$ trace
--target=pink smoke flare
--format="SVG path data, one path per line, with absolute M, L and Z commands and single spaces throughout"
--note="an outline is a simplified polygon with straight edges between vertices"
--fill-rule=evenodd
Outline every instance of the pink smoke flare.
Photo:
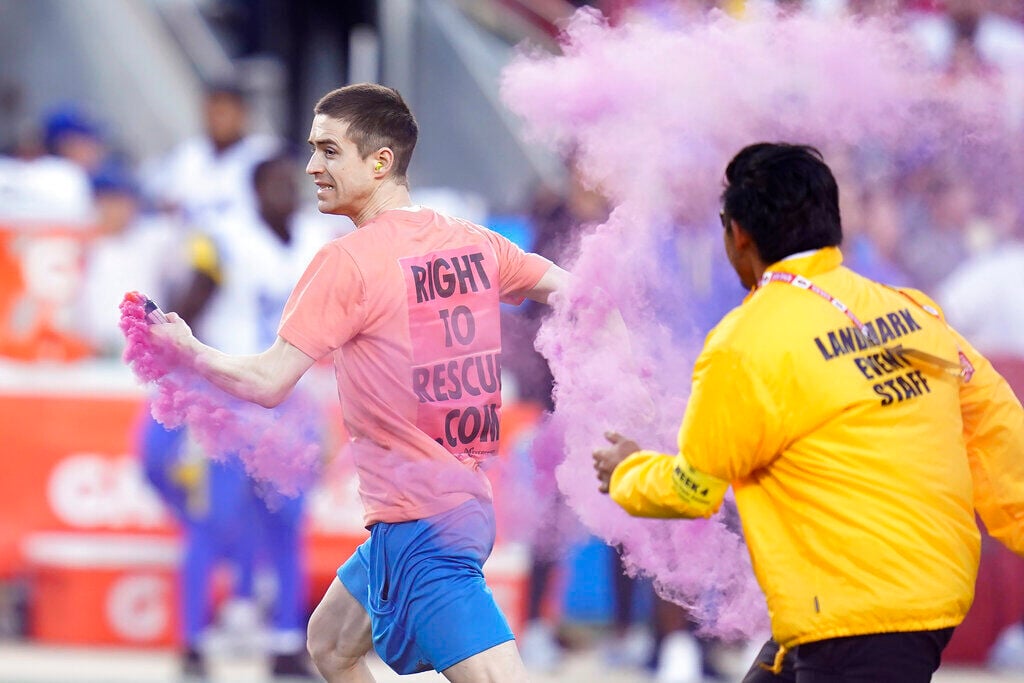
M 269 503 L 275 494 L 295 496 L 309 488 L 316 478 L 321 465 L 320 424 L 321 417 L 318 406 L 297 392 L 275 409 L 268 409 L 234 398 L 211 384 L 195 372 L 177 350 L 152 335 L 143 308 L 146 298 L 138 292 L 128 292 L 120 305 L 121 317 L 119 324 L 127 342 L 123 357 L 139 381 L 154 388 L 151 404 L 152 416 L 167 428 L 186 427 L 210 458 L 238 457 Z

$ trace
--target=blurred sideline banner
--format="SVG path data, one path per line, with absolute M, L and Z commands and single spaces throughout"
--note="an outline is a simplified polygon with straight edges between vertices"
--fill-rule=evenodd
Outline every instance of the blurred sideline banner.
M 45 641 L 90 644 L 134 643 L 167 645 L 177 631 L 175 567 L 179 553 L 176 528 L 143 478 L 131 441 L 143 407 L 142 394 L 129 373 L 111 364 L 7 364 L 3 365 L 0 392 L 0 431 L 5 435 L 4 476 L 0 481 L 0 576 L 23 578 L 29 588 L 29 635 Z
M 0 385 L 0 430 L 4 435 L 5 477 L 0 478 L 0 573 L 8 575 L 25 567 L 20 545 L 28 534 L 39 531 L 60 532 L 174 534 L 174 529 L 157 496 L 144 482 L 132 442 L 136 425 L 143 409 L 142 394 L 127 370 L 121 371 L 113 364 L 33 365 L 4 363 Z
M 74 331 L 76 297 L 82 289 L 86 247 L 93 236 L 93 230 L 81 224 L 34 221 L 0 221 L 0 357 L 28 360 L 72 361 L 87 357 L 91 352 L 90 346 Z
M 966 618 L 955 631 L 952 639 L 943 654 L 943 661 L 982 664 L 986 661 L 989 650 L 1004 629 L 1010 625 L 1024 620 L 1024 561 L 995 540 L 983 532 L 980 563 L 974 602 Z
M 0 434 L 4 435 L 3 473 L 0 479 L 0 580 L 24 579 L 29 589 L 29 636 L 44 642 L 97 645 L 169 646 L 178 642 L 178 562 L 181 552 L 178 528 L 144 477 L 135 449 L 135 433 L 144 407 L 144 395 L 127 368 L 118 362 L 18 363 L 0 361 Z M 306 524 L 307 586 L 312 608 L 333 580 L 336 569 L 366 537 L 354 472 L 349 459 L 342 456 L 330 462 L 319 485 L 307 496 Z M 527 561 L 523 549 L 502 543 L 485 569 L 498 600 L 518 630 L 523 618 Z
M 0 361 L 0 427 L 4 476 L 0 478 L 0 579 L 26 579 L 31 593 L 30 636 L 51 643 L 168 646 L 177 643 L 177 566 L 180 553 L 179 530 L 143 477 L 134 446 L 135 430 L 144 407 L 144 396 L 128 369 L 118 362 L 26 363 Z M 308 496 L 306 542 L 310 608 L 333 580 L 335 569 L 366 536 L 351 461 L 343 456 L 331 461 L 319 486 Z M 943 659 L 948 662 L 980 663 L 1003 628 L 1024 618 L 1024 561 L 985 536 L 975 602 L 966 620 L 956 631 Z M 519 545 L 500 540 L 485 572 L 498 600 L 518 633 L 524 622 L 529 554 Z M 537 408 L 512 403 L 503 416 L 503 442 L 526 432 L 539 416 Z M 1002 358 L 992 361 L 1018 391 L 1024 384 L 1024 362 L 1017 367 Z

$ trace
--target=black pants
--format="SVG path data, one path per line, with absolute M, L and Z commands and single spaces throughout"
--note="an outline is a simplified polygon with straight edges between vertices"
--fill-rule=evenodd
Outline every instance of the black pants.
M 785 654 L 781 674 L 774 674 L 759 665 L 771 666 L 780 647 L 771 639 L 764 645 L 742 683 L 928 683 L 940 664 L 942 652 L 952 636 L 953 628 L 941 630 L 875 634 L 829 639 L 800 645 Z

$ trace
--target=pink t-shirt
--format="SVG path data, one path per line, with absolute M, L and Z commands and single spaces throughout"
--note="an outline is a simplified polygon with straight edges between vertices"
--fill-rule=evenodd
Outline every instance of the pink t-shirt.
M 551 263 L 538 255 L 525 253 L 506 238 L 474 224 L 419 207 L 386 211 L 357 230 L 323 246 L 291 293 L 278 334 L 315 360 L 333 352 L 337 382 L 357 471 L 366 524 L 419 519 L 446 511 L 474 497 L 490 501 L 490 486 L 478 463 L 497 452 L 500 410 L 500 302 L 521 303 L 524 293 L 536 285 Z

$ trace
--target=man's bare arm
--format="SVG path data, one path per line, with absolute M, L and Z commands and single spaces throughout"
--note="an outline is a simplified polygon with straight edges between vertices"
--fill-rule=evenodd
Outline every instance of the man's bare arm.
M 555 264 L 552 264 L 533 288 L 525 293 L 526 297 L 534 301 L 547 304 L 550 295 L 555 292 L 566 288 L 570 277 L 570 273 Z
M 315 360 L 279 336 L 272 346 L 261 354 L 247 355 L 231 355 L 205 345 L 193 336 L 187 324 L 174 313 L 167 313 L 169 324 L 154 325 L 150 329 L 157 335 L 174 344 L 191 359 L 193 368 L 206 379 L 219 388 L 232 395 L 268 408 L 276 406 L 284 400 L 304 373 L 314 364 Z

